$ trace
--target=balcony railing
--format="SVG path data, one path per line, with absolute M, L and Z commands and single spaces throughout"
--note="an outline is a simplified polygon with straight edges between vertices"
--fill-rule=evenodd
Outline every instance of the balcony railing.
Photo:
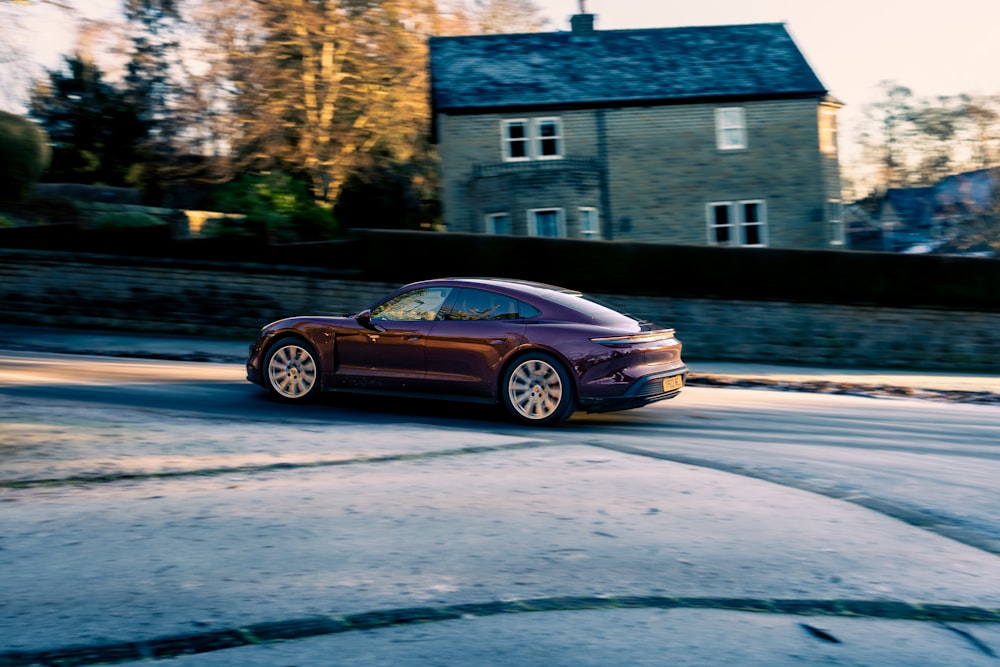
M 480 178 L 519 173 L 532 173 L 549 170 L 562 171 L 577 171 L 600 172 L 602 168 L 597 160 L 590 158 L 564 158 L 560 159 L 516 161 L 473 165 L 472 178 Z

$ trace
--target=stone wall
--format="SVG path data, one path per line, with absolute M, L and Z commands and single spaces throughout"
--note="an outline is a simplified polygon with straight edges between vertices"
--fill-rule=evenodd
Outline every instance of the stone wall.
M 286 315 L 355 313 L 397 285 L 359 280 L 318 269 L 120 257 L 20 250 L 0 250 L 0 318 L 6 323 L 250 338 L 261 325 Z M 950 310 L 656 297 L 598 293 L 600 298 L 637 316 L 675 327 L 684 345 L 687 360 L 736 360 L 830 365 L 836 367 L 897 367 L 918 369 L 1000 372 L 1000 313 Z

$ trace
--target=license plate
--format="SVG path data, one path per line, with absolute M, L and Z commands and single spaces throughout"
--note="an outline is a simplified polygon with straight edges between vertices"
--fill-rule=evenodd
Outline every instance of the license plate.
M 663 379 L 663 392 L 669 392 L 682 388 L 684 383 L 683 376 L 679 375 L 675 376 L 669 377 Z

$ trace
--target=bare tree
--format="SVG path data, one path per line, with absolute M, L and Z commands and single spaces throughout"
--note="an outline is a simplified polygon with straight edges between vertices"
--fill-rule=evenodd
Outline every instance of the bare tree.
M 873 129 L 862 135 L 862 142 L 879 155 L 881 178 L 881 188 L 899 187 L 907 181 L 905 148 L 907 135 L 911 134 L 912 90 L 893 81 L 882 81 L 880 87 L 883 97 L 866 107 L 866 114 Z
M 549 21 L 541 13 L 539 6 L 532 0 L 453 0 L 441 4 L 446 17 L 441 34 L 496 34 L 538 32 L 549 28 Z
M 224 109 L 229 119 L 229 133 L 214 140 L 226 149 L 233 169 L 286 167 L 309 176 L 315 201 L 330 206 L 336 201 L 346 179 L 362 157 L 378 145 L 404 158 L 418 147 L 428 125 L 426 62 L 426 38 L 435 27 L 436 9 L 432 0 L 256 0 L 251 3 L 214 1 L 202 4 L 200 11 L 214 31 L 205 41 L 205 54 L 213 54 L 213 68 L 198 79 L 199 97 L 207 109 Z
M 975 169 L 993 167 L 1000 165 L 1000 96 L 976 96 L 962 95 L 961 100 L 963 105 L 962 114 L 963 137 L 968 147 L 970 166 Z

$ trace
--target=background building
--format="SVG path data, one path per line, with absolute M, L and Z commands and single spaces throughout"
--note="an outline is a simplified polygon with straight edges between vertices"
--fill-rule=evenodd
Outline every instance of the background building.
M 695 244 L 800 248 L 841 247 L 844 241 L 835 115 L 841 105 L 829 95 L 782 24 L 604 31 L 595 31 L 593 14 L 577 14 L 569 32 L 431 38 L 433 135 L 441 155 L 443 216 L 448 231 Z

